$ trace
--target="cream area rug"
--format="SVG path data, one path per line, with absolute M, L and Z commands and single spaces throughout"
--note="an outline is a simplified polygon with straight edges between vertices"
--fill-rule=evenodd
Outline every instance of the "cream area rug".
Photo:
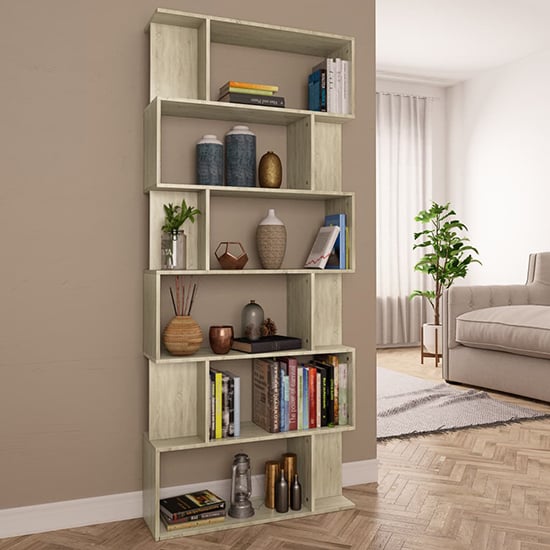
M 449 384 L 430 381 L 377 367 L 377 434 L 378 440 L 400 437 L 411 437 L 416 435 L 435 433 L 479 426 L 490 426 L 523 420 L 549 417 L 550 413 L 541 412 L 525 407 L 496 400 L 483 391 L 472 389 L 458 389 Z

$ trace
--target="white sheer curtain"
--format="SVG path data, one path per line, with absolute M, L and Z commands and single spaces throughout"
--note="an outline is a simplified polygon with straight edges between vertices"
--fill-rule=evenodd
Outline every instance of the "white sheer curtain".
M 419 210 L 429 207 L 428 201 L 431 197 L 431 99 L 427 98 L 377 92 L 377 298 L 377 346 L 388 346 L 420 343 L 420 329 L 426 313 L 426 301 L 418 297 L 411 301 L 408 297 L 412 290 L 424 288 L 426 278 L 412 268 L 422 253 L 412 250 L 414 233 L 420 229 L 414 218 Z

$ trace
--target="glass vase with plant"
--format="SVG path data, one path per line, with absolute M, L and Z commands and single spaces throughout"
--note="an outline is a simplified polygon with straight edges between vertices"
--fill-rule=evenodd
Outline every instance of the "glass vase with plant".
M 186 237 L 181 227 L 188 219 L 194 224 L 196 214 L 201 214 L 200 210 L 192 206 L 188 206 L 185 199 L 182 199 L 181 205 L 169 203 L 163 205 L 165 215 L 164 224 L 162 225 L 161 252 L 163 269 L 186 269 Z

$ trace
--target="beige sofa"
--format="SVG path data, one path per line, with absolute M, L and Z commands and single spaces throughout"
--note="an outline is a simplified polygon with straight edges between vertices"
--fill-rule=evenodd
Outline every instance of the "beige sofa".
M 530 254 L 527 281 L 524 285 L 473 286 L 453 286 L 443 294 L 443 376 L 445 380 L 501 391 L 550 402 L 550 252 Z

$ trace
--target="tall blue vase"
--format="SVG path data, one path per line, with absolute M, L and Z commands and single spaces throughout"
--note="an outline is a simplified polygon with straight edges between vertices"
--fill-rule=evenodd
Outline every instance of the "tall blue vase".
M 217 139 L 215 135 L 207 134 L 196 144 L 196 167 L 197 183 L 204 185 L 223 185 L 224 170 L 223 169 L 223 144 Z
M 256 136 L 251 132 L 247 126 L 237 125 L 232 128 L 225 136 L 225 157 L 226 179 L 226 185 L 231 186 L 252 187 L 256 187 Z

